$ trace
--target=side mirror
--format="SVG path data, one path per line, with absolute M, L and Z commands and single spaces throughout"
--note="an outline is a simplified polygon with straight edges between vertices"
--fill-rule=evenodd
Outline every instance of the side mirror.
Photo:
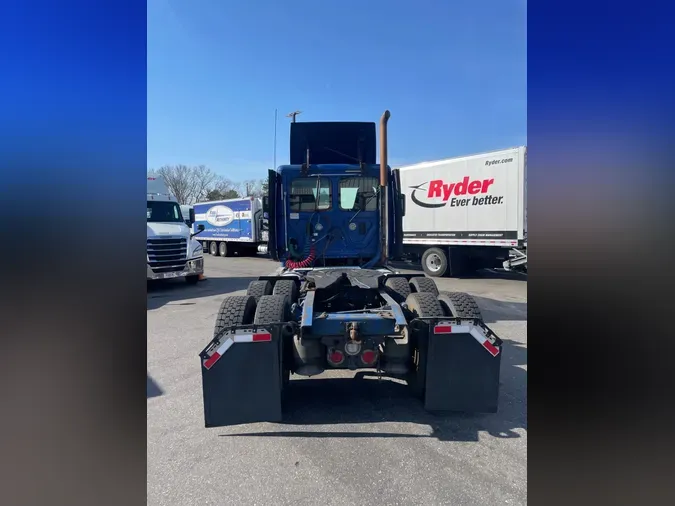
M 197 228 L 199 232 L 201 232 L 205 230 L 205 228 L 203 224 L 199 224 Z
M 404 216 L 405 216 L 406 212 L 406 204 L 405 195 L 401 193 L 400 197 L 401 211 L 401 215 Z
M 195 213 L 194 208 L 190 208 L 189 211 L 189 217 L 190 225 L 188 226 L 191 226 L 191 224 L 195 223 L 196 219 L 195 218 Z
M 263 213 L 266 214 L 269 212 L 269 197 L 267 196 L 263 196 L 262 199 L 262 205 Z

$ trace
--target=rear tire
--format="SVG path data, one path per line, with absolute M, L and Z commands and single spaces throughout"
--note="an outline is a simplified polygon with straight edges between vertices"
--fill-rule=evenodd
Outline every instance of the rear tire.
M 408 296 L 411 292 L 411 288 L 406 278 L 396 277 L 391 278 L 387 278 L 385 282 L 385 288 L 387 292 L 394 300 L 400 304 L 405 301 Z
M 483 321 L 481 310 L 473 297 L 467 293 L 461 292 L 447 292 L 443 291 L 438 295 L 438 299 L 446 314 L 445 316 L 449 316 L 459 318 L 475 319 Z
M 253 323 L 257 325 L 263 325 L 269 323 L 280 323 L 289 321 L 291 319 L 289 298 L 284 295 L 265 295 L 260 298 L 256 309 Z M 282 335 L 281 351 L 280 356 L 281 360 L 280 367 L 282 391 L 288 384 L 290 380 L 290 361 L 288 357 L 291 355 L 292 345 L 292 335 Z
M 298 301 L 298 286 L 294 280 L 277 280 L 272 291 L 273 295 L 288 296 L 290 305 Z
M 216 320 L 214 331 L 215 338 L 222 330 L 232 326 L 253 324 L 256 311 L 256 302 L 254 298 L 250 296 L 230 296 L 224 298 L 219 309 Z
M 218 252 L 221 257 L 226 257 L 231 256 L 231 248 L 229 248 L 226 242 L 220 242 L 218 245 Z
M 410 282 L 411 291 L 415 293 L 431 293 L 438 297 L 439 291 L 435 282 L 433 279 L 424 277 L 413 277 Z
M 426 275 L 432 277 L 441 277 L 445 275 L 448 268 L 448 260 L 446 252 L 442 249 L 433 247 L 426 250 L 422 255 L 421 262 L 422 267 Z
M 247 290 L 247 295 L 254 297 L 257 303 L 263 295 L 272 295 L 272 285 L 270 281 L 266 280 L 257 280 L 249 283 Z
M 217 242 L 213 241 L 209 243 L 209 252 L 212 256 L 216 256 L 218 252 L 218 246 Z
M 416 333 L 420 339 L 411 339 L 412 349 L 412 358 L 411 371 L 408 377 L 408 384 L 415 396 L 424 399 L 424 395 L 426 387 L 426 371 L 428 347 L 428 335 L 423 335 L 423 332 Z M 422 317 L 439 318 L 444 316 L 441 304 L 433 293 L 411 293 L 406 300 L 406 304 L 409 311 L 413 313 L 414 318 Z

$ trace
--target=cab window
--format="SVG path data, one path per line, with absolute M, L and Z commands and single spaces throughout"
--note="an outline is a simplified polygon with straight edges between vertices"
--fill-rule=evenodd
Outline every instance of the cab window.
M 377 195 L 379 180 L 374 177 L 352 177 L 341 179 L 339 185 L 339 191 L 340 209 L 348 211 L 373 211 L 377 210 Z
M 312 177 L 296 179 L 292 181 L 289 197 L 290 208 L 291 212 L 312 212 L 330 209 L 331 205 L 331 181 L 327 178 Z

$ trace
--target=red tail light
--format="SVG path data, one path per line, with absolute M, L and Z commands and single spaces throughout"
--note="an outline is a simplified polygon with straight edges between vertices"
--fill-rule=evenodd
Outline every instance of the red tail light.
M 331 364 L 335 365 L 339 365 L 344 361 L 345 357 L 343 353 L 341 351 L 337 350 L 333 350 L 332 352 L 329 352 L 328 356 L 328 360 Z
M 364 363 L 368 365 L 371 365 L 375 363 L 377 359 L 377 354 L 375 351 L 371 350 L 366 350 L 361 354 L 361 358 Z

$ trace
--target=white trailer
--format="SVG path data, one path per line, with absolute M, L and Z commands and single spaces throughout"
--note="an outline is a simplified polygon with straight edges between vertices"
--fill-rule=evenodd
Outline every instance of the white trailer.
M 527 215 L 526 194 L 526 146 L 467 156 L 400 167 L 401 188 L 405 196 L 405 215 L 403 219 L 403 252 L 408 257 L 420 261 L 426 274 L 430 276 L 461 276 L 482 268 L 526 268 Z

